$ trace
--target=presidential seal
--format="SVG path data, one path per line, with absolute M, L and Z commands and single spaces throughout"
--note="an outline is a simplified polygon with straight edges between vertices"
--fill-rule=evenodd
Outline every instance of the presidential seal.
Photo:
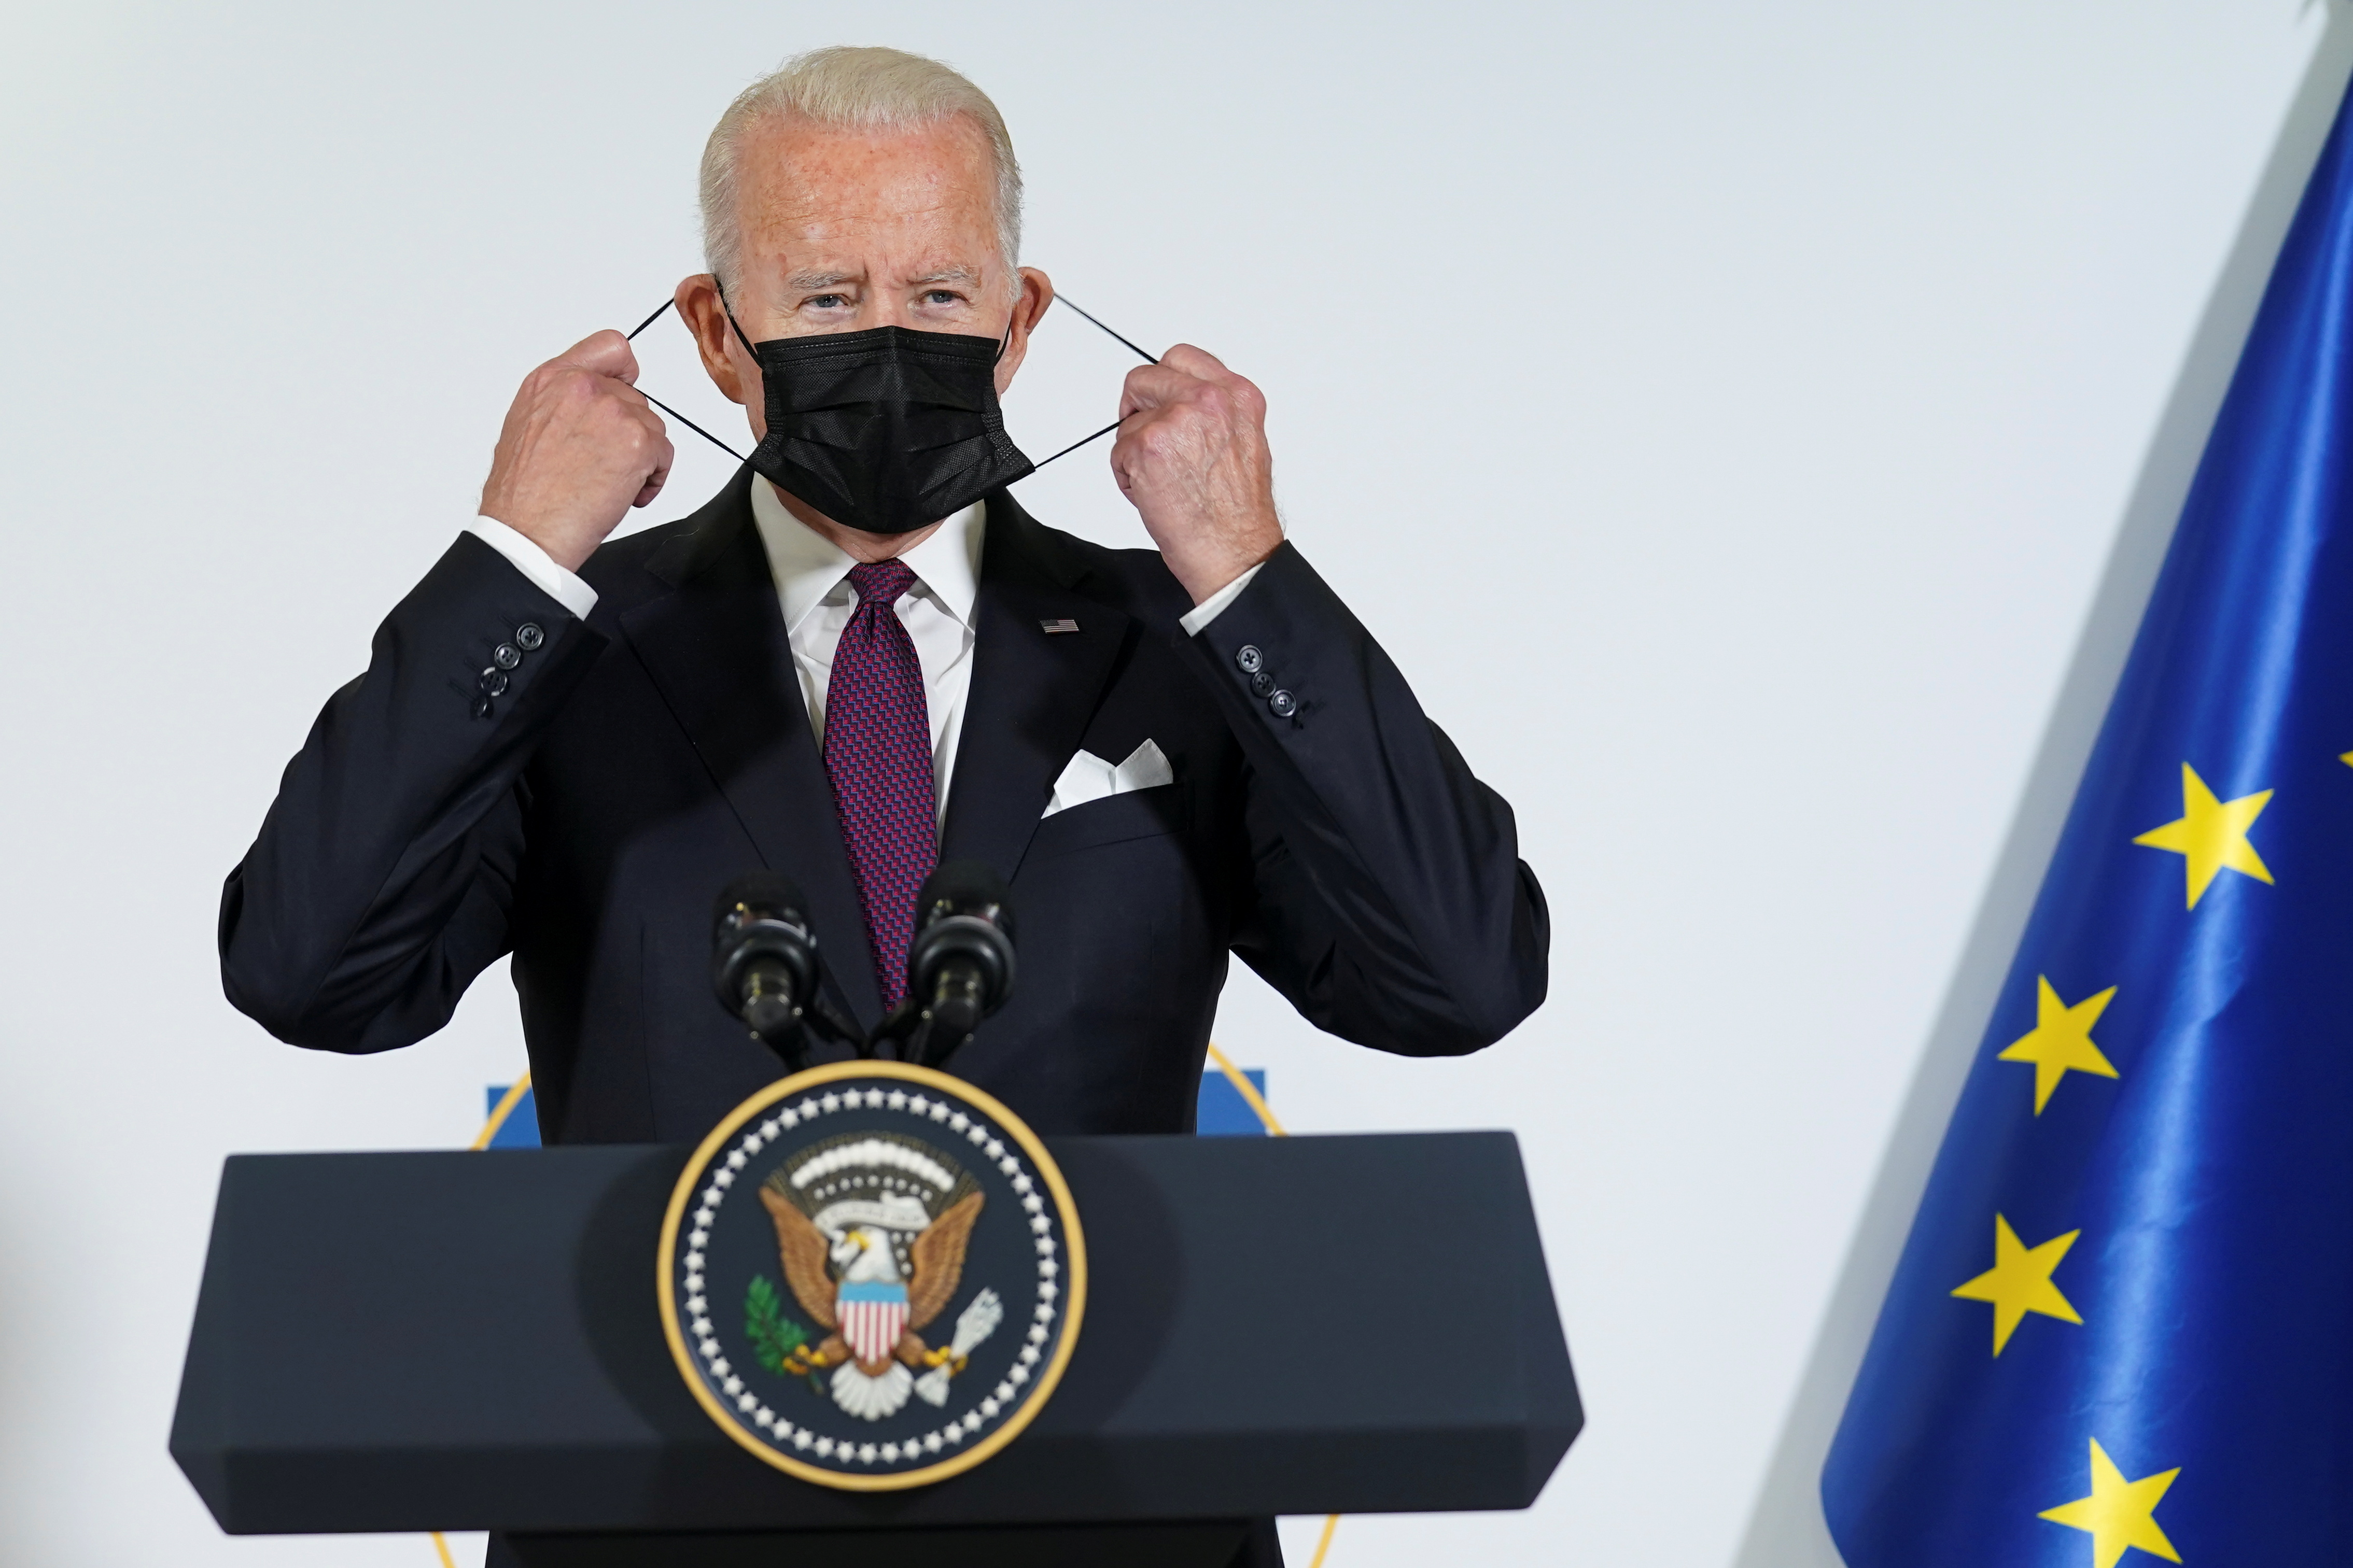
M 734 1440 L 773 1466 L 817 1484 L 858 1490 L 897 1489 L 940 1480 L 979 1463 L 1019 1434 L 1051 1394 L 1075 1343 L 1086 1294 L 1083 1239 L 1066 1185 L 1042 1143 L 992 1097 L 937 1070 L 881 1059 L 813 1068 L 771 1085 L 730 1113 L 696 1151 L 678 1181 L 660 1235 L 659 1303 L 666 1336 L 692 1394 Z

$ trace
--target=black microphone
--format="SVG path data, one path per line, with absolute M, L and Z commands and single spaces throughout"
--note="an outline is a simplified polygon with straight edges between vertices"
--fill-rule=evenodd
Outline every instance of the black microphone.
M 821 997 L 818 948 L 800 890 L 789 878 L 765 871 L 747 874 L 732 880 L 720 894 L 714 912 L 713 977 L 718 998 L 730 1014 L 740 1018 L 795 1071 L 807 1065 L 807 1026 L 864 1049 L 865 1042 Z
M 908 1004 L 920 1026 L 911 1058 L 935 1067 L 969 1040 L 978 1023 L 1003 1006 L 1015 981 L 1015 921 L 1008 890 L 1000 878 L 984 862 L 963 860 L 939 864 L 927 878 L 919 894 L 908 963 Z

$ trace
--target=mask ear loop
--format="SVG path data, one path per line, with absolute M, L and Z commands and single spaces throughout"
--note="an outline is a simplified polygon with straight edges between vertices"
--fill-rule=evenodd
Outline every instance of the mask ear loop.
M 1137 354 L 1147 363 L 1158 364 L 1160 360 L 1121 334 L 1064 295 L 1058 294 L 1056 298 L 1087 321 Z M 1118 429 L 1124 422 L 1124 417 L 1037 463 L 1033 468 L 1033 473 L 1051 462 Z
M 722 440 L 642 389 L 638 387 L 639 394 L 657 408 L 723 450 L 740 464 L 749 460 Z M 666 299 L 659 307 L 626 335 L 626 340 L 632 341 L 650 326 L 673 306 L 674 300 Z
M 1079 306 L 1066 295 L 1058 294 L 1056 298 L 1092 324 L 1137 354 L 1146 363 L 1157 365 L 1160 362 L 1157 356 L 1153 355 Z
M 757 351 L 733 314 L 731 306 L 725 298 L 723 288 L 714 276 L 714 289 L 722 300 L 723 310 L 739 341 L 756 363 L 758 360 Z

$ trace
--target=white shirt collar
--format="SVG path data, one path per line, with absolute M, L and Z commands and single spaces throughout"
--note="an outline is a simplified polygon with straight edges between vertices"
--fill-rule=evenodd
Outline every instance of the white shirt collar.
M 833 594 L 857 563 L 843 551 L 791 515 L 769 481 L 754 477 L 750 488 L 753 514 L 771 566 L 788 634 Z M 946 519 L 932 535 L 900 557 L 937 603 L 966 628 L 972 626 L 985 525 L 985 502 L 976 501 Z

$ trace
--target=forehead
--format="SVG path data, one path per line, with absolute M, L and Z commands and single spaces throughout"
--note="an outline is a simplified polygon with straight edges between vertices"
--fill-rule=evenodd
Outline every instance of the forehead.
M 987 265 L 996 247 L 994 171 L 985 133 L 962 116 L 898 132 L 821 127 L 797 118 L 777 117 L 753 128 L 739 149 L 738 208 L 747 262 L 809 266 Z

